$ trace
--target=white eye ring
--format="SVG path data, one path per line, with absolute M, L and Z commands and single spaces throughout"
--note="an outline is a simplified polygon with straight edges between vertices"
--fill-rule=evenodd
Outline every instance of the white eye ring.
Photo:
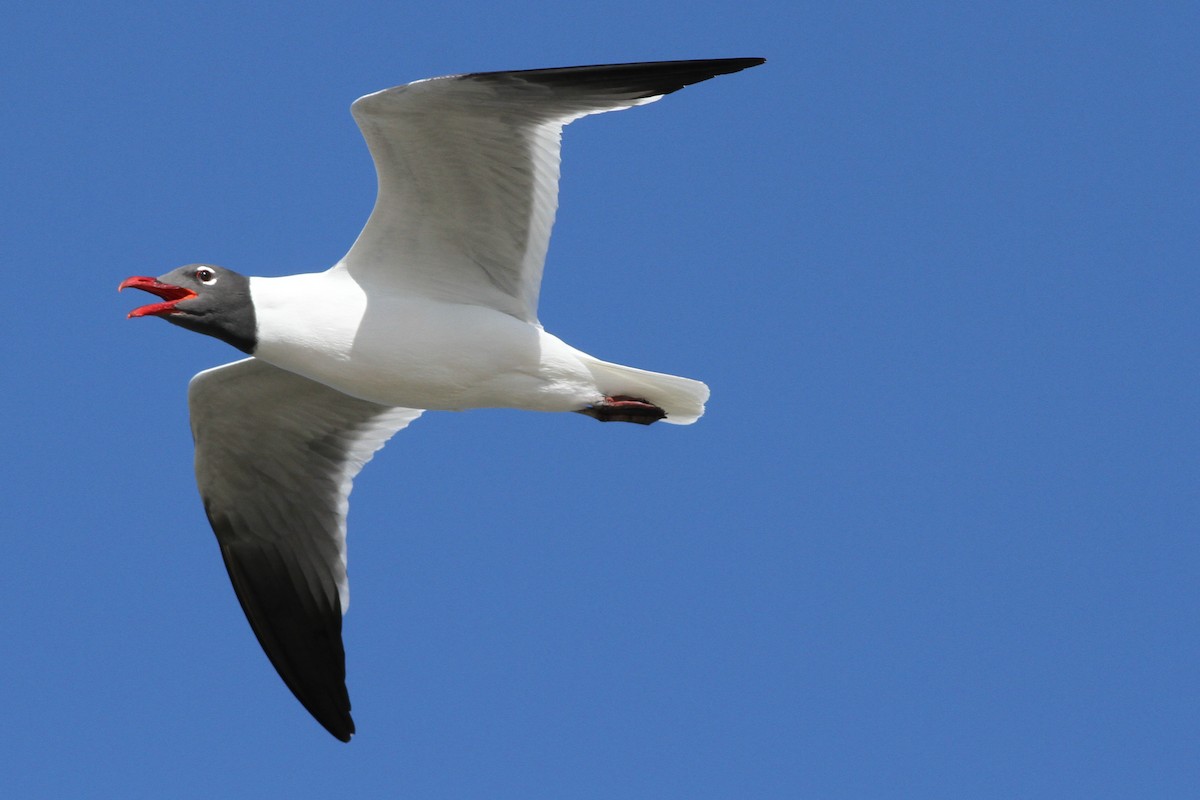
M 207 267 L 199 267 L 194 272 L 194 276 L 197 280 L 206 285 L 210 285 L 216 281 L 216 275 L 213 270 Z

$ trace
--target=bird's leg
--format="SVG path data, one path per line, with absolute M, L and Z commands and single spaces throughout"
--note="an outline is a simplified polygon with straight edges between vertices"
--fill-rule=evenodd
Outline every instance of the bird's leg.
M 617 421 L 648 425 L 665 418 L 666 414 L 663 409 L 642 399 L 621 395 L 606 397 L 600 402 L 579 410 L 578 412 L 603 422 Z

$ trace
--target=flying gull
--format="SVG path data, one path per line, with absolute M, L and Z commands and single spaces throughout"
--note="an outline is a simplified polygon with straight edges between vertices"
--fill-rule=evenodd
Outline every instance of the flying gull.
M 372 154 L 378 178 L 378 197 L 366 225 L 347 254 L 327 272 L 252 278 L 212 264 L 189 264 L 157 277 L 129 277 L 119 287 L 150 291 L 162 301 L 130 311 L 129 317 L 158 316 L 176 325 L 223 340 L 250 357 L 198 373 L 190 382 L 188 395 L 198 487 L 236 594 L 267 657 L 299 701 L 334 737 L 347 742 L 355 731 L 345 679 L 342 616 L 348 605 L 345 521 L 353 478 L 377 450 L 424 411 L 498 407 L 581 413 L 602 421 L 690 424 L 701 416 L 710 390 L 701 382 L 602 361 L 563 342 L 538 324 L 537 307 L 542 270 L 556 210 L 562 126 L 580 117 L 645 104 L 689 85 L 764 63 L 759 57 L 626 64 L 468 74 L 423 80 L 361 97 L 350 108 Z

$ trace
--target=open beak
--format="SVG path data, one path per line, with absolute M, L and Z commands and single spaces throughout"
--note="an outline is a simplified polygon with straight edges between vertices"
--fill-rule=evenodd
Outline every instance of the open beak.
M 134 288 L 143 290 L 162 298 L 164 302 L 150 304 L 136 308 L 128 313 L 127 318 L 141 317 L 149 315 L 166 316 L 176 312 L 175 305 L 181 301 L 197 297 L 196 293 L 186 288 L 163 283 L 154 278 L 141 276 L 133 276 L 122 281 L 118 287 L 118 292 L 127 288 Z

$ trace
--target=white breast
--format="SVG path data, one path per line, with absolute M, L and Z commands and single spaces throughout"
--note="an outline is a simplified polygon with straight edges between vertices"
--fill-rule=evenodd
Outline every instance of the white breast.
M 460 409 L 480 407 L 511 407 L 553 411 L 574 410 L 599 399 L 601 395 L 579 352 L 534 325 L 487 307 L 436 301 L 414 296 L 373 292 L 370 297 L 342 270 L 275 278 L 251 278 L 251 289 L 258 325 L 258 358 L 355 396 L 387 405 L 431 409 Z

